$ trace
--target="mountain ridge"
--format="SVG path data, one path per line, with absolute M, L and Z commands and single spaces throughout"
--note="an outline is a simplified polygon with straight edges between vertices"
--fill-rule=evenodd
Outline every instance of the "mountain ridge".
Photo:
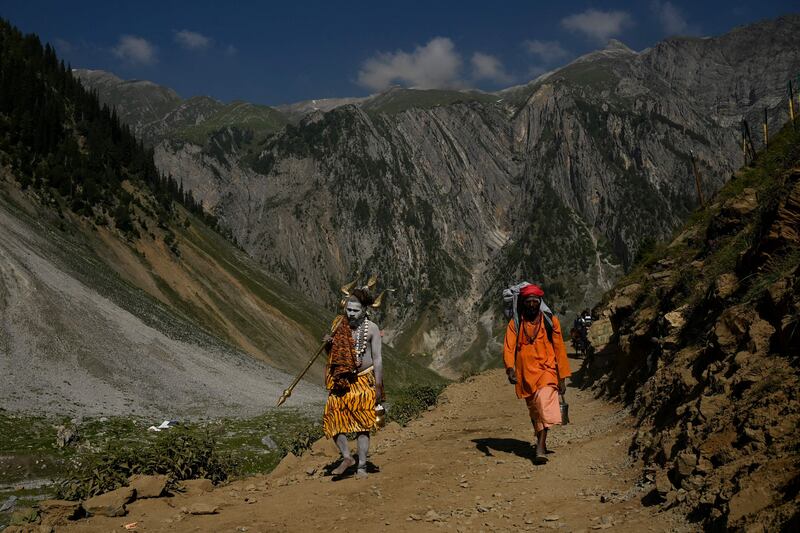
M 780 98 L 787 80 L 800 69 L 800 56 L 790 44 L 800 22 L 796 16 L 761 23 L 714 39 L 669 39 L 640 54 L 623 50 L 572 63 L 512 92 L 448 102 L 447 91 L 437 91 L 430 102 L 423 91 L 401 90 L 412 99 L 388 113 L 350 105 L 315 114 L 256 140 L 242 140 L 235 126 L 212 134 L 202 146 L 171 137 L 155 146 L 158 167 L 184 180 L 246 251 L 286 281 L 311 294 L 323 294 L 359 270 L 379 270 L 404 298 L 389 310 L 388 341 L 409 339 L 409 332 L 420 332 L 410 345 L 414 351 L 431 354 L 438 370 L 457 376 L 465 365 L 480 368 L 497 363 L 496 328 L 480 326 L 498 313 L 497 295 L 503 284 L 522 278 L 542 283 L 564 319 L 600 298 L 599 279 L 606 285 L 632 262 L 645 241 L 666 238 L 697 204 L 692 157 L 701 175 L 703 192 L 708 196 L 725 183 L 741 161 L 738 125 L 743 117 L 755 125 L 767 106 L 772 126 L 785 114 Z M 304 255 L 293 248 L 291 243 L 304 243 Z M 480 349 L 472 348 L 479 337 L 487 341 Z M 460 368 L 451 368 L 449 362 L 461 357 Z

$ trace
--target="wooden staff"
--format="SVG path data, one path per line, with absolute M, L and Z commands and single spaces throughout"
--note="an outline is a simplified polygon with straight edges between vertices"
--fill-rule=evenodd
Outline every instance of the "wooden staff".
M 310 368 L 325 348 L 328 342 L 323 341 L 318 349 L 308 362 L 304 369 L 296 376 L 288 388 L 284 390 L 281 396 L 278 400 L 276 406 L 277 407 L 281 406 L 291 395 L 293 390 L 300 380 Z M 340 324 L 344 317 L 343 315 L 338 315 L 332 325 L 330 334 L 333 335 Z
M 767 108 L 764 108 L 764 116 L 763 129 L 764 143 L 764 147 L 767 148 L 768 146 L 769 137 L 768 128 L 768 123 Z
M 788 83 L 789 103 L 789 116 L 792 123 L 795 128 L 795 115 L 793 97 L 793 88 L 791 80 Z

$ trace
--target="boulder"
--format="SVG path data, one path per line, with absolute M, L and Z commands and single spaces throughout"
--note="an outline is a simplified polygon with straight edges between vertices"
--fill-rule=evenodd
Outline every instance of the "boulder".
M 16 507 L 18 499 L 17 496 L 12 495 L 7 498 L 0 507 L 0 512 L 9 513 L 14 511 Z
M 758 197 L 755 189 L 751 188 L 745 188 L 739 195 L 724 202 L 722 206 L 723 212 L 728 216 L 741 218 L 751 214 L 758 208 Z
M 135 490 L 130 487 L 121 487 L 121 488 L 87 499 L 82 505 L 88 515 L 98 515 L 112 517 L 124 516 L 127 512 L 126 505 L 135 499 Z
M 758 316 L 755 316 L 748 329 L 749 340 L 748 345 L 748 349 L 755 354 L 764 355 L 768 354 L 772 337 L 776 331 L 774 327 L 768 322 L 762 319 Z
M 68 520 L 74 520 L 80 518 L 83 514 L 83 509 L 81 503 L 76 501 L 60 500 L 43 500 L 38 503 L 39 510 L 43 514 L 42 523 L 51 526 L 60 526 L 65 525 Z
M 275 478 L 283 477 L 292 473 L 296 470 L 299 464 L 299 460 L 292 452 L 288 452 L 286 456 L 281 461 L 269 476 Z
M 211 480 L 203 478 L 201 479 L 181 480 L 181 487 L 187 495 L 196 495 L 213 491 L 214 486 Z
M 677 478 L 681 480 L 690 476 L 697 465 L 697 456 L 693 453 L 684 451 L 684 452 L 679 453 L 674 462 L 674 470 Z
M 629 296 L 619 295 L 611 301 L 608 306 L 612 313 L 615 315 L 631 311 L 633 308 L 633 300 Z
M 673 492 L 674 488 L 668 476 L 666 471 L 659 469 L 655 475 L 655 482 L 656 490 L 662 499 L 666 499 L 669 493 Z
M 267 435 L 267 436 L 262 437 L 261 442 L 267 449 L 271 451 L 275 451 L 279 450 L 279 446 L 278 445 L 271 436 Z
M 719 395 L 702 395 L 700 399 L 698 408 L 700 413 L 706 420 L 710 420 L 722 410 L 728 403 L 724 397 Z
M 197 515 L 202 515 L 217 514 L 219 510 L 218 506 L 208 503 L 198 502 L 188 506 L 187 511 L 188 514 Z
M 731 273 L 724 273 L 717 278 L 714 282 L 714 296 L 719 299 L 726 299 L 734 293 L 738 287 L 738 280 L 737 276 Z
M 128 480 L 128 486 L 136 490 L 136 499 L 149 498 L 153 498 L 160 497 L 165 491 L 168 480 L 167 476 L 163 475 L 133 475 Z
M 633 283 L 622 288 L 617 292 L 621 295 L 630 297 L 635 298 L 641 290 L 642 286 L 637 283 Z
M 309 452 L 311 456 L 329 459 L 334 459 L 339 456 L 339 452 L 332 440 L 324 437 L 314 442 L 309 449 Z
M 56 446 L 59 448 L 63 448 L 76 443 L 80 439 L 76 428 L 68 426 L 60 425 L 56 427 L 57 432 L 56 437 Z
M 10 524 L 13 525 L 21 526 L 20 531 L 29 531 L 28 527 L 33 528 L 38 520 L 39 518 L 39 513 L 38 509 L 31 507 L 23 507 L 15 510 L 11 515 L 10 520 Z
M 772 493 L 765 486 L 752 486 L 744 489 L 733 495 L 729 503 L 729 524 L 733 524 L 743 517 L 757 512 L 771 504 L 778 496 Z
M 714 333 L 717 343 L 723 351 L 734 353 L 744 338 L 753 317 L 753 310 L 742 305 L 732 307 L 727 308 L 720 316 L 714 329 Z
M 790 295 L 791 284 L 789 279 L 781 278 L 769 286 L 768 291 L 771 304 L 775 307 L 781 307 L 786 297 Z

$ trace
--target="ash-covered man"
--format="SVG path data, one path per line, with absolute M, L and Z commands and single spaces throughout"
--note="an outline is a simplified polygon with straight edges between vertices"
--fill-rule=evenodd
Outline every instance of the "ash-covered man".
M 332 337 L 327 336 L 329 357 L 326 372 L 326 387 L 329 393 L 323 416 L 323 428 L 326 436 L 333 439 L 342 455 L 342 462 L 332 471 L 333 475 L 340 475 L 357 463 L 351 454 L 346 433 L 356 433 L 358 454 L 357 477 L 367 476 L 366 463 L 370 439 L 370 431 L 376 424 L 375 407 L 383 401 L 383 372 L 381 350 L 381 336 L 378 326 L 367 318 L 367 308 L 375 301 L 366 288 L 356 288 L 348 298 L 345 307 L 345 319 L 340 322 Z
M 547 432 L 551 426 L 562 423 L 559 401 L 559 392 L 563 394 L 566 388 L 565 380 L 571 373 L 558 318 L 541 311 L 543 291 L 539 286 L 531 284 L 521 288 L 519 295 L 519 331 L 522 333 L 518 335 L 514 317 L 508 323 L 504 344 L 504 362 L 509 382 L 515 385 L 516 397 L 525 399 L 536 436 L 536 447 L 535 452 L 537 462 L 545 462 Z

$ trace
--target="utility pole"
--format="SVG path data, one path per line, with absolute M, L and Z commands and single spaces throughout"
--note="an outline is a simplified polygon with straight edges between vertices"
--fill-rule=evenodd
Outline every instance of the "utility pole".
M 744 157 L 744 164 L 747 165 L 748 163 L 748 155 L 751 163 L 755 161 L 756 156 L 755 151 L 753 144 L 749 126 L 746 120 L 743 117 L 742 122 L 742 137 Z
M 695 179 L 696 189 L 698 200 L 701 207 L 704 207 L 704 200 L 702 192 L 701 184 L 701 180 L 699 172 L 697 168 L 694 152 L 690 150 L 692 167 Z

